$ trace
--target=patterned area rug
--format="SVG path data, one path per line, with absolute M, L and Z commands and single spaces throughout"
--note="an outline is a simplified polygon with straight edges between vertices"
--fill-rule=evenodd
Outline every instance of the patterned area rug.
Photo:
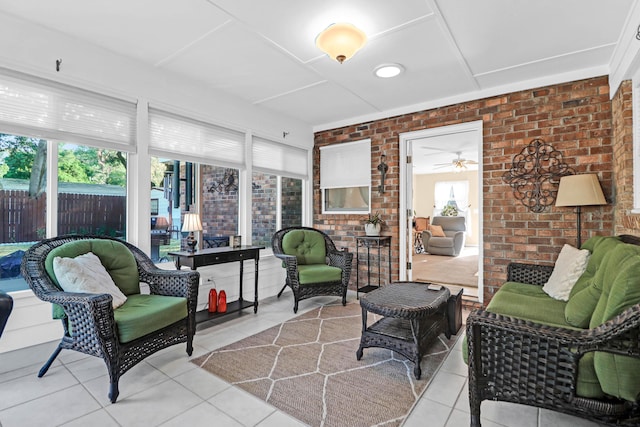
M 358 303 L 351 303 L 344 307 L 339 303 L 321 307 L 284 323 L 193 360 L 196 365 L 245 390 L 305 423 L 312 426 L 400 426 L 455 343 L 456 335 L 449 340 L 442 334 L 433 343 L 421 362 L 422 374 L 420 381 L 413 377 L 413 364 L 402 356 L 386 349 L 366 348 L 360 361 L 355 360 L 361 333 L 361 310 Z M 376 315 L 370 315 L 371 322 L 377 320 Z

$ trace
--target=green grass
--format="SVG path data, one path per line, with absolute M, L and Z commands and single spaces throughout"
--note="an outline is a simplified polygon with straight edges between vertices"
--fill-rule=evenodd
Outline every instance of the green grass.
M 0 244 L 0 257 L 2 257 L 12 253 L 18 250 L 22 250 L 25 251 L 34 244 L 31 242 L 29 243 L 4 244 Z

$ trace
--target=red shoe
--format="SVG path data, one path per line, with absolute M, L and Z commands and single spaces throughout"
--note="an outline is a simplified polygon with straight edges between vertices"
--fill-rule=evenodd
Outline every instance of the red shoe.
M 208 308 L 209 313 L 214 313 L 217 311 L 218 301 L 217 293 L 216 289 L 210 289 L 209 293 Z
M 224 290 L 222 290 L 219 292 L 217 308 L 219 313 L 225 313 L 227 310 L 227 301 L 226 294 Z

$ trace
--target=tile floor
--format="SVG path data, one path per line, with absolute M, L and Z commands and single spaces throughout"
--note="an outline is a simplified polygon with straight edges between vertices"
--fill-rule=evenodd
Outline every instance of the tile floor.
M 112 405 L 107 399 L 108 381 L 103 361 L 65 349 L 44 378 L 37 378 L 36 373 L 58 343 L 53 342 L 0 355 L 0 426 L 93 426 L 244 426 L 277 427 L 300 426 L 299 422 L 249 394 L 228 384 L 190 363 L 183 345 L 177 345 L 157 353 L 131 369 L 120 381 L 120 395 L 117 403 Z M 469 425 L 466 366 L 462 361 L 460 339 L 405 423 L 404 426 L 455 427 Z M 194 342 L 194 357 L 281 323 L 293 316 L 291 295 L 280 299 L 270 298 L 262 301 L 256 316 L 250 310 L 223 325 L 199 329 Z M 483 402 L 482 407 L 483 427 L 534 427 L 551 426 L 562 427 L 599 426 L 589 421 L 545 410 L 505 403 Z M 300 302 L 300 313 L 336 299 L 332 298 L 316 298 Z M 348 301 L 356 300 L 352 293 Z

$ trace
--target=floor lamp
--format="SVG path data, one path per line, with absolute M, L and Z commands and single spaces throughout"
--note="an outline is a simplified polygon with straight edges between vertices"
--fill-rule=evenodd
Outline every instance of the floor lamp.
M 561 177 L 555 204 L 555 206 L 560 207 L 570 206 L 576 207 L 577 217 L 577 247 L 581 248 L 581 206 L 604 205 L 607 203 L 596 174 L 580 174 L 578 175 L 569 175 Z

